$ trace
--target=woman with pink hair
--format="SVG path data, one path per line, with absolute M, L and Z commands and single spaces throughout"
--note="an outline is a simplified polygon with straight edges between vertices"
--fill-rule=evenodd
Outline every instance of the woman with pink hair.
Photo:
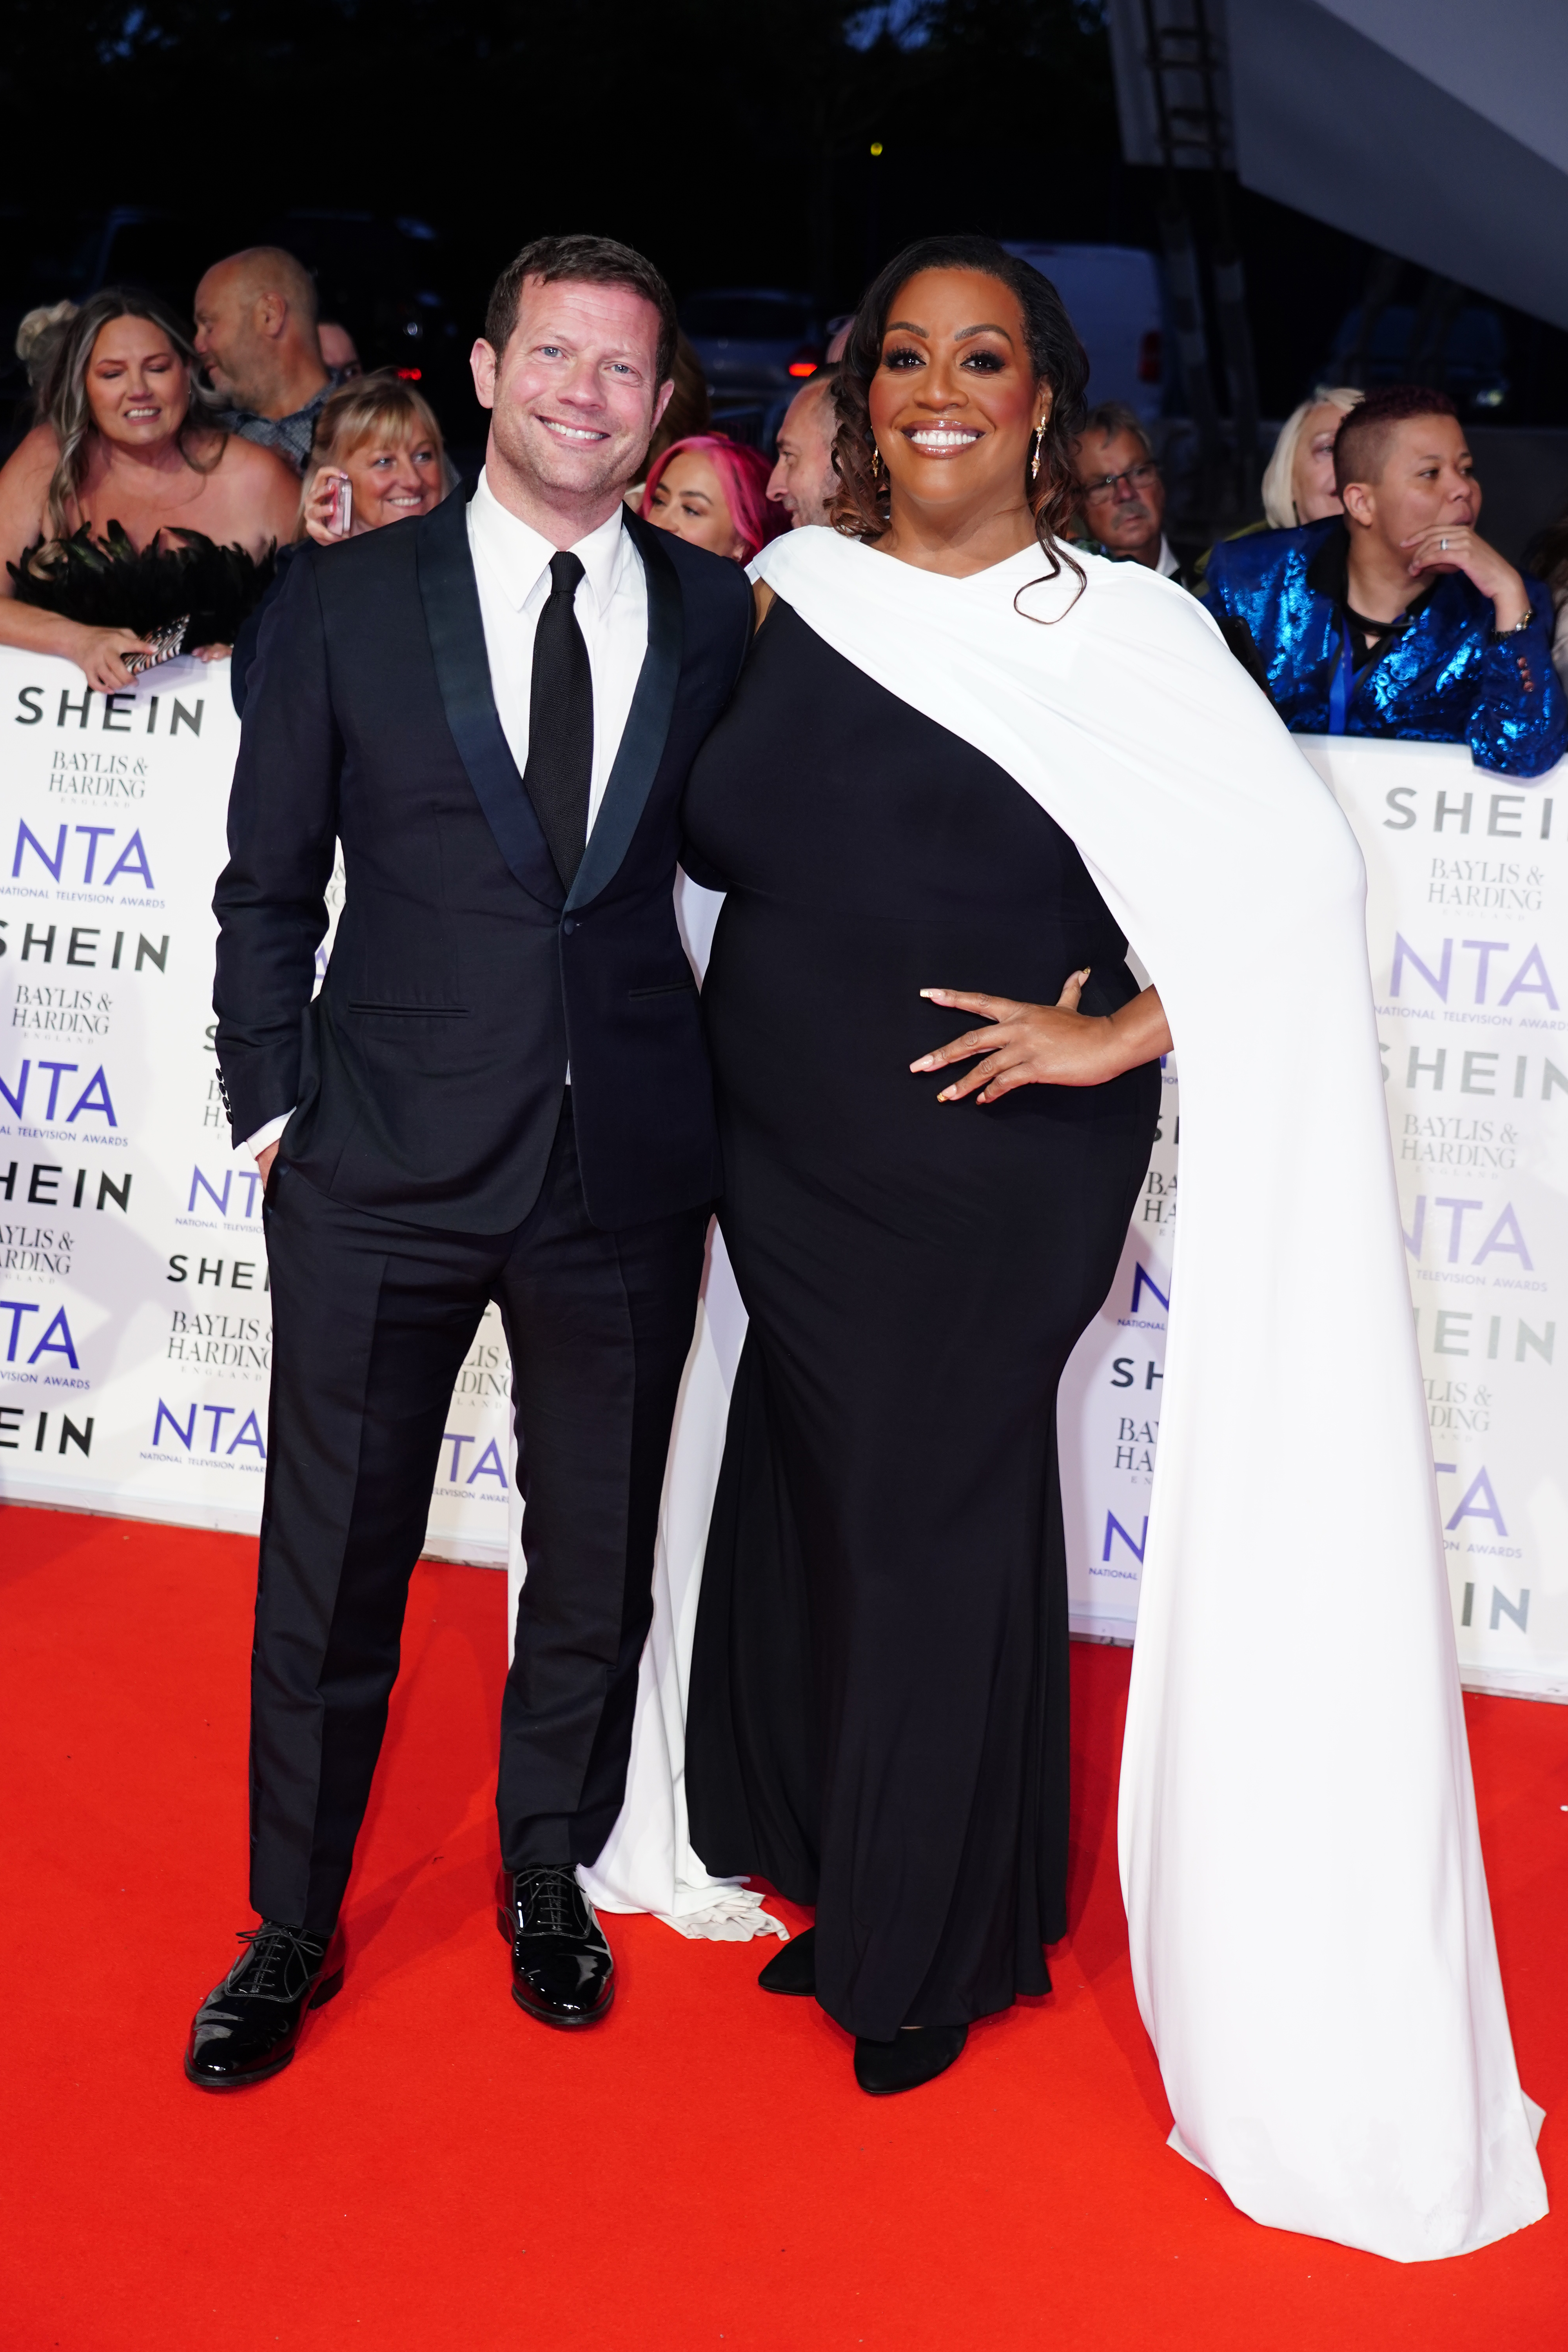
M 649 472 L 640 507 L 641 516 L 659 528 L 742 564 L 748 564 L 763 547 L 788 525 L 787 514 L 765 497 L 771 468 L 763 452 L 719 434 L 702 434 L 678 440 L 663 452 Z

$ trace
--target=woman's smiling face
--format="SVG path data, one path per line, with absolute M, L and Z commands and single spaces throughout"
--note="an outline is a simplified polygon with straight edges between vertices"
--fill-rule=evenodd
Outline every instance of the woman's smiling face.
M 1005 283 L 979 270 L 933 269 L 918 273 L 900 288 L 889 307 L 880 363 L 867 394 L 873 434 L 891 479 L 894 510 L 902 498 L 930 508 L 1004 510 L 1024 505 L 1029 448 L 1034 430 L 1051 412 L 1051 388 L 1036 381 L 1021 305 Z
M 421 436 L 405 441 L 389 437 L 368 439 L 342 461 L 341 470 L 348 476 L 353 493 L 353 526 L 356 532 L 429 511 L 442 498 L 442 467 L 435 444 Z
M 94 426 L 109 440 L 142 450 L 166 440 L 177 431 L 186 414 L 190 391 L 188 371 L 156 322 L 128 314 L 106 322 L 95 341 L 84 382 Z
M 730 560 L 742 561 L 747 545 L 735 527 L 719 471 L 706 453 L 684 448 L 669 460 L 659 478 L 650 501 L 648 520 L 658 527 Z

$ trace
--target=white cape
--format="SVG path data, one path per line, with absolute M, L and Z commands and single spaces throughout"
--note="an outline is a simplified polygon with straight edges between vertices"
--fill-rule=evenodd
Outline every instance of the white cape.
M 1337 804 L 1189 594 L 1142 567 L 1085 557 L 1081 596 L 1033 550 L 966 581 L 922 572 L 818 528 L 773 541 L 752 567 L 816 633 L 877 683 L 994 759 L 1069 834 L 1162 993 L 1183 1071 L 1182 1203 L 1160 1431 L 1120 1792 L 1120 1856 L 1136 1990 L 1177 2124 L 1172 2139 L 1258 2221 L 1413 2261 L 1472 2250 L 1542 2217 L 1547 2200 L 1510 2044 L 1480 1853 L 1425 1406 L 1403 1256 L 1363 928 L 1364 871 Z M 1298 1494 L 1280 1510 L 1277 1399 L 1289 1389 Z

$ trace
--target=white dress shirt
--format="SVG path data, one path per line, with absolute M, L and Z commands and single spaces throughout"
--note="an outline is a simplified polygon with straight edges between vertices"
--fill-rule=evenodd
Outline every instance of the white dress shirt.
M 533 645 L 539 617 L 551 592 L 550 563 L 556 547 L 500 503 L 482 471 L 466 515 L 494 700 L 502 728 L 521 777 L 527 765 Z M 647 602 L 645 567 L 617 501 L 614 514 L 570 549 L 584 566 L 574 597 L 574 613 L 586 646 L 593 685 L 594 737 L 587 829 L 591 835 L 618 751 L 647 646 Z M 246 1140 L 255 1155 L 279 1138 L 292 1112 L 276 1117 Z
M 468 509 L 468 523 L 494 698 L 500 721 L 521 776 L 527 764 L 533 644 L 538 620 L 551 592 L 549 566 L 556 548 L 497 500 L 483 471 Z M 647 601 L 645 569 L 618 503 L 615 514 L 571 548 L 585 569 L 575 593 L 574 613 L 588 652 L 594 695 L 594 745 L 587 830 L 591 834 L 621 741 L 647 644 Z

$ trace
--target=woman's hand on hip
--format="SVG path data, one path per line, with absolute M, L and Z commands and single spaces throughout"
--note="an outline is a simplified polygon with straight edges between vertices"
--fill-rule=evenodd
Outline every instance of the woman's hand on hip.
M 981 1103 L 991 1102 L 1019 1087 L 1034 1084 L 1081 1087 L 1100 1085 L 1170 1050 L 1171 1040 L 1157 992 L 1150 988 L 1112 1016 L 1085 1016 L 1077 1010 L 1089 969 L 1071 973 L 1055 1007 L 938 988 L 921 992 L 934 1003 L 982 1017 L 993 1025 L 970 1032 L 910 1065 L 917 1075 L 984 1056 L 973 1069 L 943 1089 L 937 1099 L 949 1102 L 973 1094 Z

